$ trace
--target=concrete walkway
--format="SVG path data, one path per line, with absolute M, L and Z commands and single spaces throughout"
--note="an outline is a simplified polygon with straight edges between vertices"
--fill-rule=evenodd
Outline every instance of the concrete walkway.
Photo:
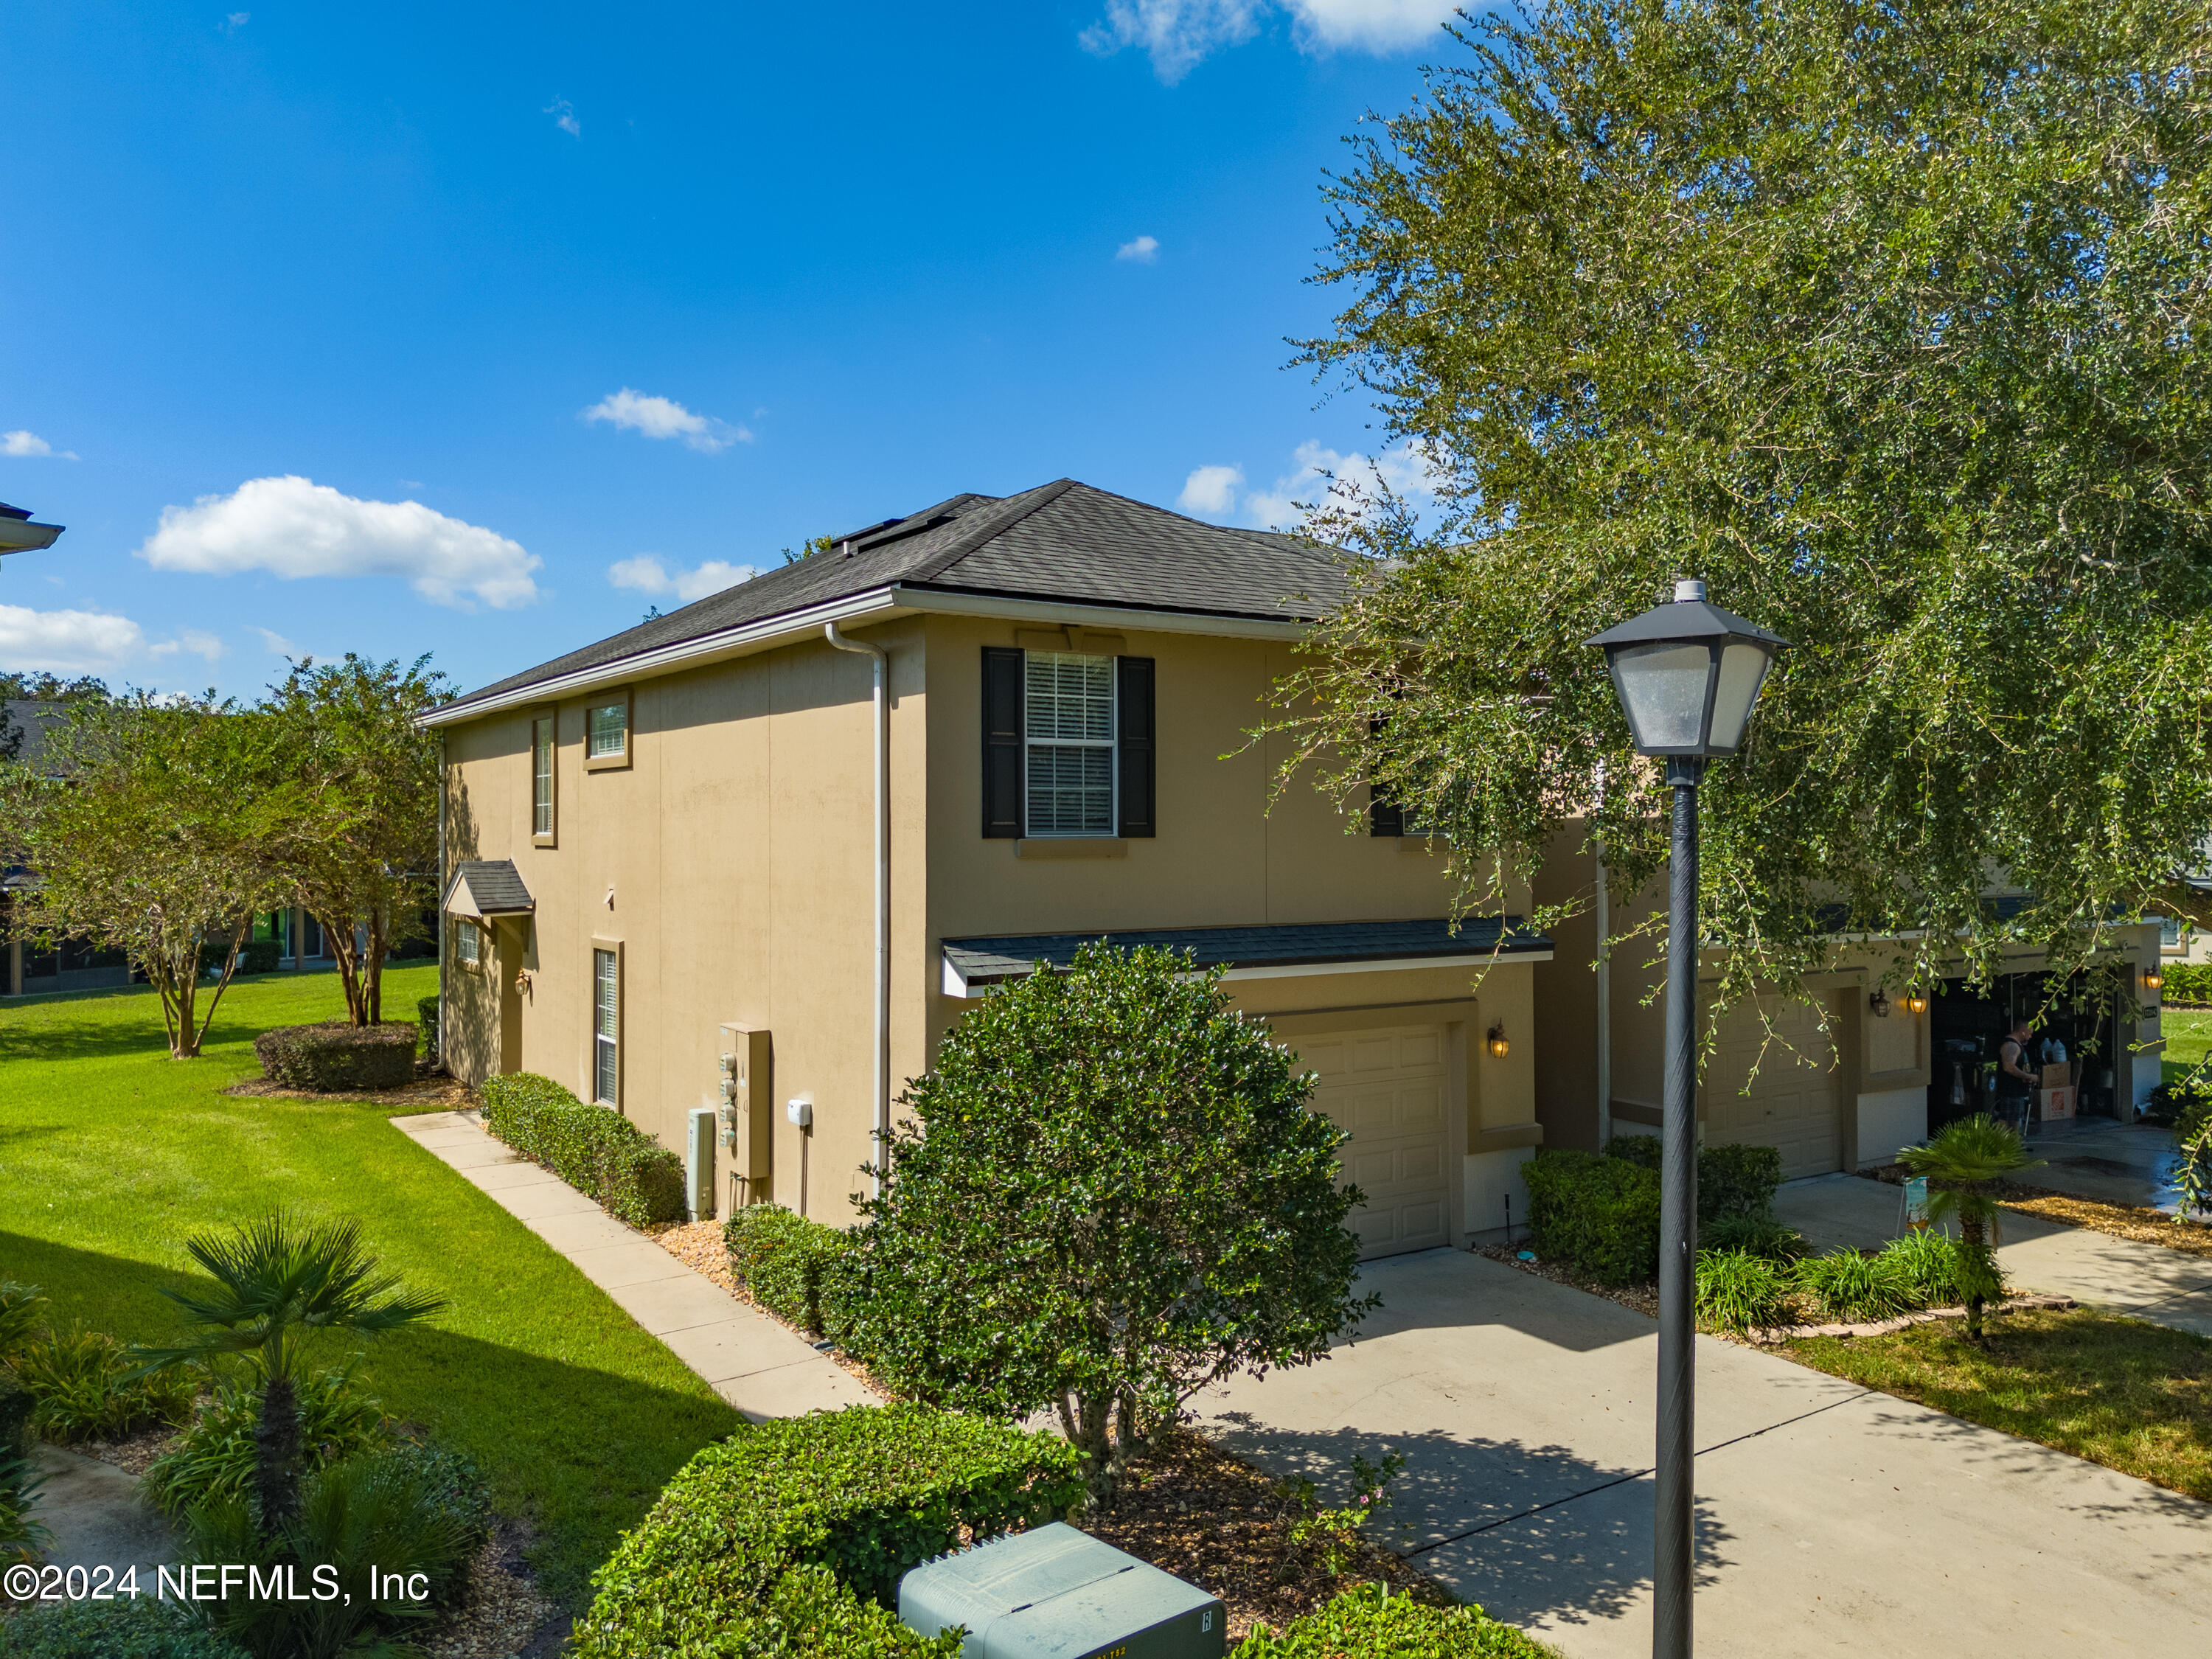
M 2039 1216 L 2007 1211 L 2002 1213 L 1999 1260 L 2008 1278 L 2024 1289 L 2069 1296 L 2087 1305 L 2212 1336 L 2212 1259 L 2048 1220 Z M 1838 1174 L 1786 1183 L 1776 1196 L 1775 1214 L 1818 1249 L 1878 1248 L 1902 1231 L 1900 1188 L 1854 1176 Z
M 2083 1462 L 1729 1343 L 1698 1339 L 1699 1652 L 1706 1656 L 2003 1654 L 2009 1659 L 2064 1659 L 2199 1648 L 2212 1633 L 2212 1507 Z M 1643 1659 L 1649 1652 L 1655 1325 L 1625 1308 L 1462 1252 L 1439 1251 L 1370 1266 L 1361 1287 L 1382 1292 L 1385 1308 L 1319 1365 L 1237 1381 L 1193 1402 L 1230 1443 L 1279 1474 L 1310 1473 L 1328 1494 L 1340 1493 L 1352 1454 L 1407 1453 L 1395 1512 L 1414 1563 L 1496 1615 L 1532 1630 L 1575 1659 Z
M 53 1535 L 44 1562 L 64 1568 L 109 1566 L 118 1580 L 135 1566 L 140 1588 L 149 1595 L 155 1589 L 155 1568 L 175 1560 L 178 1540 L 167 1517 L 140 1498 L 140 1479 L 117 1467 L 58 1446 L 41 1444 L 32 1449 L 33 1467 L 44 1480 L 31 1510 L 32 1518 L 45 1524 Z
M 449 1111 L 392 1118 L 393 1126 L 481 1188 L 571 1263 L 751 1421 L 874 1401 L 875 1396 L 832 1358 L 602 1210 L 597 1203 L 492 1137 L 470 1112 Z

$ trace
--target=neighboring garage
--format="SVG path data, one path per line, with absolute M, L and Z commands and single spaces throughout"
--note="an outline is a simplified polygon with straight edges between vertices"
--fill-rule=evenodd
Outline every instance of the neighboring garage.
M 1452 1243 L 1450 1179 L 1454 1168 L 1447 1103 L 1453 1066 L 1443 1024 L 1424 1024 L 1288 1036 L 1302 1062 L 1319 1076 L 1313 1103 L 1352 1136 L 1341 1155 L 1345 1177 L 1360 1188 L 1366 1200 L 1348 1223 L 1361 1239 L 1363 1260 L 1442 1246 Z
M 1829 1034 L 1822 1029 L 1823 1006 L 1801 999 L 1784 1002 L 1770 998 L 1759 1006 L 1741 1006 L 1723 1017 L 1704 1078 L 1704 1140 L 1708 1146 L 1736 1144 L 1771 1146 L 1780 1151 L 1784 1180 L 1831 1172 L 1843 1168 L 1840 1096 L 1844 1080 Z

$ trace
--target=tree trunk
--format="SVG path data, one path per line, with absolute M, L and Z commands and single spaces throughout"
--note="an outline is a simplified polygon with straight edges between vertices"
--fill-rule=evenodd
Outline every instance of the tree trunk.
M 380 1023 L 380 991 L 381 970 L 385 951 L 386 922 L 381 912 L 372 910 L 368 921 L 368 951 L 362 965 L 366 1023 L 372 1025 Z
M 342 927 L 334 924 L 332 918 L 318 914 L 316 918 L 323 931 L 325 942 L 341 980 L 347 1003 L 349 1024 L 357 1028 L 368 1023 L 362 980 L 360 952 L 356 950 L 353 920 L 348 919 Z
M 180 965 L 173 962 L 167 967 L 169 976 L 167 995 L 173 999 L 176 1018 L 172 1034 L 172 1054 L 174 1059 L 197 1058 L 199 1054 L 199 1029 L 194 1016 L 199 963 L 198 942 L 196 939 L 187 945 L 185 963 Z
M 1974 1278 L 1966 1298 L 1967 1334 L 1971 1340 L 1978 1340 L 1982 1339 L 1984 1298 L 1981 1292 L 1983 1261 L 1987 1250 L 1984 1224 L 1978 1218 L 1970 1218 L 1962 1215 L 1960 1218 L 1961 1253 L 1970 1261 Z
M 244 913 L 234 926 L 226 957 L 216 986 L 211 992 L 205 1016 L 200 1020 L 197 1032 L 191 1035 L 191 1052 L 195 1056 L 199 1053 L 223 994 L 234 975 L 239 952 L 251 930 L 252 921 L 252 913 Z M 195 958 L 195 984 L 198 963 Z
M 294 1517 L 298 1509 L 301 1442 L 301 1423 L 295 1387 L 289 1375 L 272 1374 L 264 1389 L 260 1424 L 255 1432 L 257 1451 L 256 1488 L 260 1507 L 260 1528 L 264 1537 L 276 1537 Z

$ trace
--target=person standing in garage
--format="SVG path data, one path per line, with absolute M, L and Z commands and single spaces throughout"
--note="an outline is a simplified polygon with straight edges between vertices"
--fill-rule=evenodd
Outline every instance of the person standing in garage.
M 2033 1029 L 2025 1016 L 2016 1016 L 1998 1048 L 1996 1087 L 1996 1117 L 2011 1125 L 2024 1139 L 2029 1132 L 2032 1103 L 2039 1075 L 2027 1068 L 2027 1042 Z

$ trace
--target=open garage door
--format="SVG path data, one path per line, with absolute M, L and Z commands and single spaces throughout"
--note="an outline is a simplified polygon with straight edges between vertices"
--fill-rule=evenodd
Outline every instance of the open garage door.
M 1416 1024 L 1302 1036 L 1288 1040 L 1304 1066 L 1320 1076 L 1314 1103 L 1351 1134 L 1340 1154 L 1345 1178 L 1362 1189 L 1366 1200 L 1347 1220 L 1361 1240 L 1363 1261 L 1450 1243 L 1447 1097 L 1450 1067 L 1443 1024 Z
M 1705 1142 L 1710 1146 L 1738 1144 L 1772 1146 L 1780 1152 L 1785 1181 L 1840 1169 L 1839 1073 L 1830 1037 L 1820 1029 L 1823 1010 L 1804 1000 L 1778 1005 L 1770 1000 L 1765 1006 L 1771 1039 L 1756 1007 L 1739 1006 L 1723 1018 L 1705 1075 Z M 1755 1064 L 1759 1069 L 1747 1093 L 1743 1091 Z

